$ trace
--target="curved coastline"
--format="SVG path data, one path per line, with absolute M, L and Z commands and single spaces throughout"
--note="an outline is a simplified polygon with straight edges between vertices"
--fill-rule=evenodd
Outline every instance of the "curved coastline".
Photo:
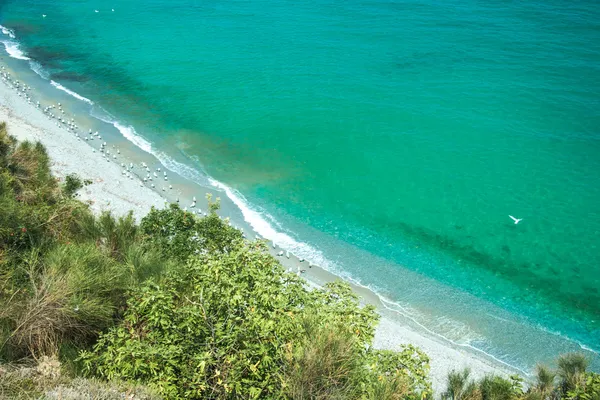
M 162 207 L 174 197 L 123 179 L 118 162 L 108 162 L 97 152 L 92 152 L 93 146 L 75 136 L 49 118 L 32 102 L 28 104 L 27 100 L 12 90 L 3 90 L 0 99 L 0 119 L 9 123 L 12 134 L 21 140 L 39 140 L 46 146 L 53 161 L 54 172 L 61 178 L 70 173 L 77 173 L 83 177 L 92 179 L 94 183 L 85 189 L 81 196 L 84 201 L 88 201 L 95 212 L 106 210 L 122 215 L 131 209 L 138 219 L 152 207 Z M 428 335 L 395 321 L 391 313 L 385 311 L 383 299 L 375 292 L 346 277 L 360 296 L 368 303 L 375 304 L 383 314 L 375 339 L 375 346 L 382 348 L 396 348 L 403 344 L 412 344 L 420 347 L 431 356 L 432 378 L 435 387 L 438 391 L 443 387 L 447 371 L 467 365 L 482 375 L 488 373 L 507 374 L 517 372 L 500 361 L 454 345 L 435 335 Z M 297 247 L 287 248 L 287 244 L 302 246 L 287 234 L 277 232 L 266 220 L 260 222 L 269 227 L 268 231 L 259 227 L 259 231 L 253 230 L 257 222 L 251 218 L 260 216 L 243 202 L 230 188 L 215 180 L 208 180 L 214 188 L 205 187 L 205 191 L 218 195 L 223 193 L 236 199 L 226 198 L 231 204 L 222 203 L 223 213 L 236 214 L 232 208 L 241 205 L 244 209 L 237 209 L 242 221 L 248 218 L 254 225 L 249 222 L 239 228 L 245 231 L 247 235 L 266 238 L 272 233 L 277 236 L 268 239 L 276 241 L 277 248 L 300 253 Z M 318 285 L 341 278 L 315 265 L 307 269 L 307 262 L 301 262 L 294 254 L 289 257 L 279 257 L 282 264 L 291 270 L 308 270 L 304 276 L 313 284 Z M 161 164 L 158 154 L 155 165 L 177 167 L 179 163 L 173 159 Z M 319 258 L 313 258 L 310 263 L 327 262 L 325 256 L 319 252 Z M 62 91 L 78 101 L 82 101 L 68 92 Z M 141 150 L 135 142 L 123 136 Z M 117 127 L 116 123 L 104 121 Z M 19 74 L 12 69 L 13 76 Z M 31 99 L 38 98 L 33 93 Z M 67 105 L 63 104 L 64 109 L 68 110 Z M 10 87 L 3 82 L 5 88 Z
M 489 353 L 470 344 L 456 343 L 428 328 L 413 318 L 413 324 L 418 330 L 400 324 L 391 316 L 395 313 L 402 314 L 397 308 L 401 306 L 379 294 L 373 288 L 362 285 L 348 274 L 338 274 L 323 253 L 307 244 L 300 242 L 283 232 L 279 232 L 262 216 L 248 205 L 243 196 L 224 184 L 208 177 L 204 177 L 197 171 L 153 148 L 152 144 L 139 135 L 133 127 L 121 123 L 116 120 L 109 120 L 93 116 L 103 122 L 111 125 L 128 141 L 138 149 L 155 159 L 164 167 L 190 181 L 216 194 L 225 193 L 230 204 L 223 210 L 237 216 L 236 223 L 245 221 L 245 225 L 239 226 L 249 235 L 258 235 L 275 243 L 277 247 L 293 253 L 299 257 L 324 268 L 315 268 L 306 272 L 307 278 L 318 284 L 338 278 L 332 271 L 353 284 L 355 290 L 369 302 L 377 305 L 384 316 L 381 324 L 376 337 L 376 344 L 384 348 L 392 348 L 404 343 L 411 343 L 421 347 L 432 356 L 432 374 L 434 385 L 440 387 L 447 371 L 452 368 L 458 368 L 462 365 L 467 365 L 483 373 L 510 373 L 518 369 Z M 56 83 L 55 88 L 80 101 L 92 106 L 94 102 Z M 293 270 L 304 269 L 304 265 L 295 256 L 288 258 L 281 257 L 282 263 Z M 27 107 L 26 103 L 11 108 L 11 112 L 4 110 L 7 114 L 14 113 L 24 123 L 26 113 L 21 109 Z M 143 191 L 151 192 L 169 201 L 174 201 L 173 195 L 162 193 L 156 187 L 154 192 L 147 185 Z M 11 57 L 23 61 L 30 60 L 22 53 L 15 55 L 8 53 Z M 50 129 L 42 122 L 43 114 L 41 119 L 36 119 L 38 129 Z M 4 98 L 2 104 L 17 104 L 22 98 L 8 100 Z M 143 215 L 144 211 L 141 206 L 134 206 L 137 215 Z M 411 320 L 410 313 L 404 313 L 401 318 Z M 60 135 L 70 135 L 63 128 Z M 106 193 L 100 195 L 111 197 L 115 193 Z M 42 141 L 51 149 L 52 144 Z M 113 209 L 117 212 L 124 212 L 127 210 Z M 41 78 L 46 79 L 39 72 L 35 71 Z M 62 157 L 58 151 L 58 160 Z M 519 370 L 522 374 L 528 371 Z M 11 96 L 11 91 L 5 95 Z

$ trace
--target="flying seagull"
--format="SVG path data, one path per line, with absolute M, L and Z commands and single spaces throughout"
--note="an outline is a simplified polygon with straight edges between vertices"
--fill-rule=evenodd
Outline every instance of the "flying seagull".
M 522 218 L 520 219 L 516 218 L 511 215 L 508 216 L 514 221 L 514 224 L 518 224 L 521 220 L 522 222 Z

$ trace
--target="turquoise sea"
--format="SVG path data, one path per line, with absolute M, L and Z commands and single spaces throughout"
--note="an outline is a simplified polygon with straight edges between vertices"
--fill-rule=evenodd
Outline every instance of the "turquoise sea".
M 389 307 L 431 334 L 488 355 L 525 371 L 563 351 L 584 351 L 600 370 L 600 39 L 600 2 L 589 0 L 462 1 L 418 0 L 111 0 L 0 0 L 1 39 L 10 55 L 31 59 L 41 75 L 94 102 L 90 112 L 136 128 L 121 131 L 137 144 L 171 158 L 216 181 L 254 220 L 249 222 L 264 236 L 285 234 L 291 251 L 378 292 Z M 508 215 L 523 219 L 515 225 Z

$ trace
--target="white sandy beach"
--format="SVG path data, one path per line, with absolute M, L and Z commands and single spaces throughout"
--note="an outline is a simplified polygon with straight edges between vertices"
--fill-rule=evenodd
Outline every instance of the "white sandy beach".
M 97 213 L 107 209 L 117 215 L 124 215 L 131 209 L 138 220 L 154 206 L 159 208 L 164 207 L 166 200 L 157 193 L 140 183 L 139 178 L 129 179 L 122 174 L 122 169 L 117 163 L 107 160 L 98 152 L 92 152 L 92 147 L 62 127 L 58 126 L 39 109 L 27 101 L 8 86 L 0 82 L 0 121 L 7 122 L 9 133 L 20 140 L 39 141 L 45 145 L 52 160 L 52 168 L 54 173 L 61 178 L 68 174 L 76 173 L 83 179 L 88 179 L 93 182 L 80 191 L 80 198 L 89 203 L 92 210 Z M 455 348 L 448 344 L 434 338 L 427 337 L 416 331 L 384 317 L 378 328 L 374 343 L 375 347 L 385 349 L 396 349 L 403 344 L 414 344 L 427 353 L 431 359 L 431 376 L 434 389 L 438 395 L 444 389 L 446 374 L 453 369 L 470 368 L 474 376 L 496 373 L 505 375 L 511 372 L 505 369 L 498 363 L 494 363 L 466 350 Z M 296 259 L 281 258 L 283 264 L 294 269 L 300 265 Z M 375 303 L 371 298 L 365 301 Z
M 136 219 L 142 217 L 154 206 L 159 208 L 164 206 L 165 200 L 151 189 L 140 185 L 138 180 L 127 179 L 118 164 L 106 161 L 99 152 L 92 152 L 92 148 L 83 141 L 79 140 L 71 133 L 56 125 L 44 115 L 42 111 L 27 103 L 23 97 L 17 96 L 15 92 L 7 89 L 6 85 L 0 85 L 0 121 L 7 122 L 9 134 L 20 140 L 39 141 L 45 145 L 52 161 L 52 169 L 54 174 L 61 179 L 68 174 L 77 174 L 83 179 L 90 179 L 93 183 L 80 190 L 79 195 L 81 200 L 89 203 L 92 210 L 97 213 L 104 211 L 110 211 L 117 215 L 123 215 L 132 210 Z

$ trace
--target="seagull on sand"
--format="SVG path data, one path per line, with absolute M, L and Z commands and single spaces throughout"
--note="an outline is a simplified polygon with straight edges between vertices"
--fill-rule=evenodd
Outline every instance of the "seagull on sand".
M 511 215 L 508 216 L 514 221 L 514 224 L 518 224 L 521 220 L 522 222 L 522 218 L 519 219 L 514 217 Z

